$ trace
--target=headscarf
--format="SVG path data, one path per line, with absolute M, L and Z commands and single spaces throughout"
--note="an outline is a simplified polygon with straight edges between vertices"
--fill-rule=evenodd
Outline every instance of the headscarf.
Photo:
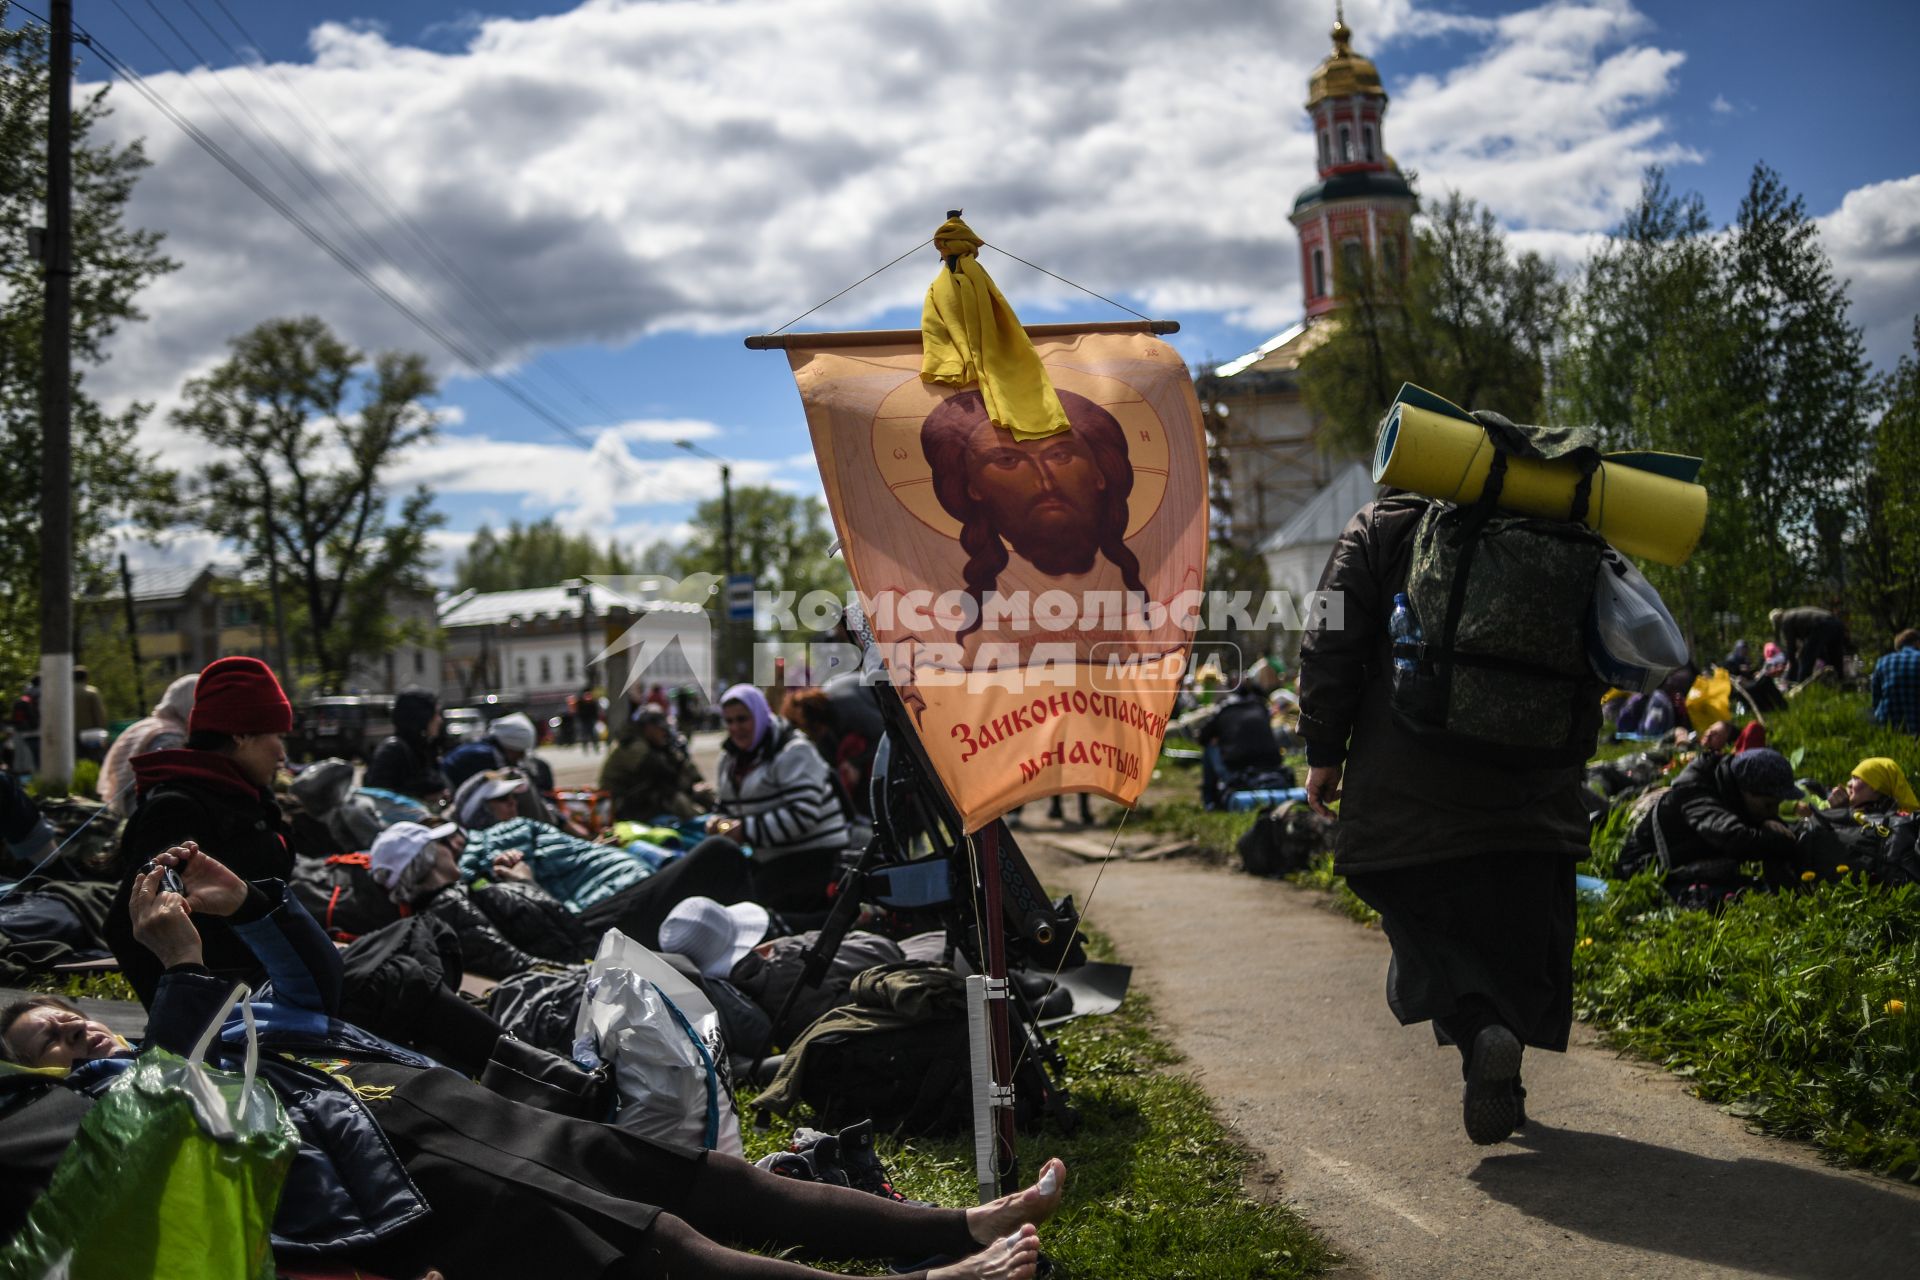
M 1904 772 L 1896 761 L 1886 756 L 1863 759 L 1854 769 L 1851 776 L 1860 779 L 1877 792 L 1892 799 L 1898 809 L 1911 812 L 1920 810 L 1920 803 Z
M 199 677 L 198 673 L 180 676 L 170 683 L 151 713 L 154 718 L 169 718 L 178 720 L 184 728 L 193 707 L 195 690 Z
M 751 711 L 754 727 L 753 749 L 757 750 L 765 741 L 772 727 L 774 717 L 767 699 L 757 687 L 742 683 L 727 689 L 720 699 L 721 706 L 733 701 L 740 701 Z
M 720 705 L 723 709 L 728 702 L 739 701 L 748 708 L 753 718 L 754 736 L 752 747 L 744 750 L 737 748 L 729 735 L 724 741 L 723 748 L 732 761 L 732 774 L 736 783 L 741 782 L 754 766 L 763 747 L 767 745 L 772 735 L 774 716 L 764 694 L 756 687 L 742 683 L 727 689 L 720 698 Z
M 199 675 L 195 673 L 176 678 L 169 685 L 149 715 L 128 728 L 116 738 L 102 763 L 97 788 L 98 796 L 117 814 L 125 816 L 133 809 L 134 790 L 131 763 L 134 757 L 167 746 L 179 746 L 185 743 Z

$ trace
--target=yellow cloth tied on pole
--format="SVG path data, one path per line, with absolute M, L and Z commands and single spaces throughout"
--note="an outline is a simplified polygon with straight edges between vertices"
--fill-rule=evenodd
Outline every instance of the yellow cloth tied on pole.
M 922 323 L 923 354 L 921 376 L 924 381 L 957 387 L 977 383 L 990 420 L 1020 440 L 1040 439 L 1070 429 L 1067 416 L 1028 334 L 976 256 L 983 241 L 958 216 L 945 221 L 933 237 L 938 251 L 955 265 L 942 268 L 926 292 Z

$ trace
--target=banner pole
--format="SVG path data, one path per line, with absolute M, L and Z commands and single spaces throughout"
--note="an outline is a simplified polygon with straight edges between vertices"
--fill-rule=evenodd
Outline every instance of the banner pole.
M 984 935 L 989 1024 L 993 1064 L 993 1119 L 1000 1141 L 1002 1158 L 997 1171 L 1000 1188 L 1017 1182 L 1018 1166 L 1014 1124 L 1012 1066 L 1003 898 L 999 837 L 1002 824 L 997 819 L 980 833 L 980 873 L 982 881 L 982 931 Z

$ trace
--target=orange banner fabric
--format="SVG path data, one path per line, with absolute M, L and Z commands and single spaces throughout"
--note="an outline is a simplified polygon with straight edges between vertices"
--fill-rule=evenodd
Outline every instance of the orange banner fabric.
M 1068 432 L 1023 442 L 990 422 L 978 388 L 939 386 L 921 381 L 921 344 L 816 346 L 788 350 L 843 552 L 890 677 L 915 718 L 923 746 L 971 832 L 1030 799 L 1085 790 L 1131 807 L 1150 779 L 1193 637 L 1202 617 L 1208 521 L 1205 452 L 1197 399 L 1185 364 L 1169 345 L 1144 332 L 1041 337 L 1035 345 L 1070 421 Z

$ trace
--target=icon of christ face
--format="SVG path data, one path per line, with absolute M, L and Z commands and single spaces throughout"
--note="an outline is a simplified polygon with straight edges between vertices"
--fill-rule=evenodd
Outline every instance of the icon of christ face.
M 1127 589 L 1144 592 L 1137 559 L 1124 542 L 1134 475 L 1124 432 L 1111 414 L 1085 396 L 1058 391 L 1072 429 L 1040 440 L 1020 441 L 991 423 L 979 392 L 966 392 L 943 401 L 922 421 L 921 442 L 939 503 L 961 526 L 960 541 L 969 558 L 964 570 L 966 589 L 978 599 L 993 589 L 1009 561 L 1008 546 L 1046 576 L 1087 574 L 1101 554 L 1119 568 Z

